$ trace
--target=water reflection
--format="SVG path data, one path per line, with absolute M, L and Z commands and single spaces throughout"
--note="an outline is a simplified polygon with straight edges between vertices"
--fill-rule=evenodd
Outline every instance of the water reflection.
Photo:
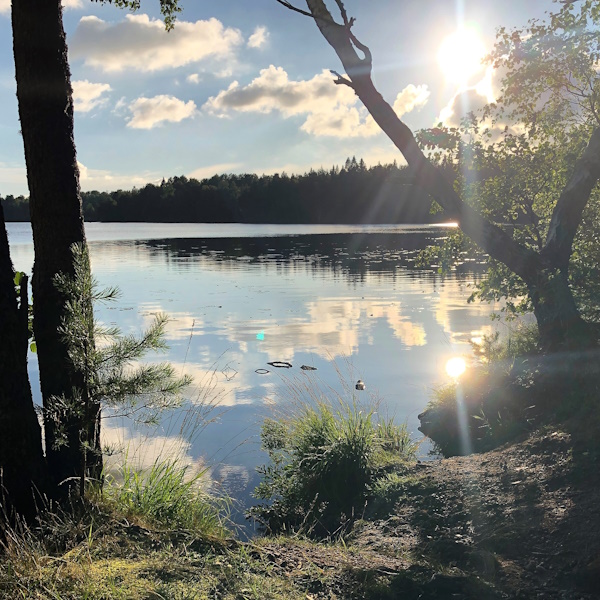
M 116 305 L 98 307 L 98 318 L 129 333 L 147 326 L 156 312 L 166 312 L 172 317 L 166 332 L 170 349 L 167 358 L 181 371 L 193 375 L 197 386 L 189 392 L 188 407 L 201 406 L 211 397 L 219 400 L 226 413 L 191 442 L 186 442 L 175 425 L 183 416 L 172 417 L 153 432 L 153 442 L 143 442 L 148 457 L 176 442 L 191 462 L 208 461 L 216 477 L 239 488 L 246 499 L 255 481 L 253 467 L 263 459 L 258 452 L 259 425 L 268 407 L 265 399 L 278 403 L 282 372 L 267 366 L 270 361 L 288 361 L 294 366 L 284 376 L 308 381 L 315 376 L 326 386 L 339 387 L 339 365 L 350 364 L 352 373 L 344 376 L 365 380 L 368 390 L 384 398 L 390 412 L 417 434 L 417 417 L 428 400 L 429 390 L 445 378 L 444 367 L 449 356 L 470 352 L 469 341 L 488 329 L 488 316 L 493 307 L 465 303 L 477 275 L 471 264 L 444 278 L 434 270 L 415 269 L 416 253 L 435 236 L 445 235 L 441 230 L 355 228 L 355 233 L 266 237 L 233 237 L 223 230 L 223 238 L 168 238 L 177 228 L 168 224 L 163 237 L 147 241 L 141 231 L 138 239 L 119 240 L 119 226 L 111 224 L 103 241 L 100 225 L 95 228 L 90 247 L 93 271 L 101 285 L 118 285 L 123 294 Z M 106 441 L 132 447 L 140 434 L 130 421 L 108 420 L 104 427 Z M 18 269 L 29 270 L 32 259 L 31 245 L 14 245 L 13 258 Z M 303 364 L 318 368 L 311 376 L 298 368 Z M 126 224 L 120 224 L 123 237 L 128 237 Z M 255 372 L 261 368 L 270 369 L 268 375 Z

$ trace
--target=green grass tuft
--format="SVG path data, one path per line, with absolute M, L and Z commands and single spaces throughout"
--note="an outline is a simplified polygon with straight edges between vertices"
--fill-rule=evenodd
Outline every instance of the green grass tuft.
M 121 469 L 121 481 L 111 475 L 107 477 L 103 494 L 106 499 L 114 505 L 114 509 L 128 518 L 140 519 L 147 524 L 172 529 L 184 529 L 198 534 L 222 537 L 228 532 L 225 524 L 229 506 L 227 499 L 213 497 L 205 490 L 204 471 L 192 474 L 189 466 L 175 459 L 169 460 L 156 460 L 148 470 L 136 469 L 126 463 Z
M 266 502 L 251 509 L 250 514 L 270 532 L 292 531 L 320 537 L 336 537 L 347 531 L 355 520 L 361 517 L 369 497 L 369 485 L 387 467 L 400 461 L 414 459 L 418 447 L 411 439 L 405 425 L 399 426 L 388 420 L 377 420 L 375 410 L 341 402 L 335 407 L 324 401 L 301 404 L 293 415 L 265 421 L 261 434 L 263 447 L 269 455 L 271 463 L 258 468 L 263 478 L 254 495 Z

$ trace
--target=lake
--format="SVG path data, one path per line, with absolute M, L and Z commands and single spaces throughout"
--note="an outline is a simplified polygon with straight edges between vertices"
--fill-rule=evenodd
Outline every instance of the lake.
M 414 261 L 419 250 L 449 231 L 442 226 L 312 226 L 90 223 L 86 225 L 93 271 L 101 286 L 118 285 L 122 294 L 115 304 L 96 307 L 100 322 L 117 326 L 125 333 L 138 332 L 150 323 L 155 313 L 164 311 L 172 318 L 167 328 L 168 354 L 149 360 L 169 360 L 180 371 L 195 377 L 183 408 L 151 428 L 139 426 L 130 419 L 108 414 L 103 424 L 104 443 L 115 449 L 125 448 L 131 458 L 148 465 L 159 455 L 182 452 L 187 460 L 208 468 L 215 479 L 247 505 L 256 480 L 255 467 L 265 459 L 260 450 L 259 430 L 262 419 L 304 393 L 317 395 L 323 390 L 351 399 L 380 401 L 379 411 L 405 422 L 419 439 L 417 414 L 423 410 L 434 387 L 448 380 L 444 366 L 450 357 L 471 353 L 471 341 L 490 329 L 489 315 L 495 307 L 466 301 L 478 276 L 476 263 L 463 265 L 461 271 L 442 276 L 434 269 L 417 269 Z M 34 257 L 29 223 L 9 223 L 7 227 L 15 269 L 30 272 Z M 39 398 L 36 357 L 30 356 L 30 373 L 36 402 Z M 189 426 L 198 416 L 212 421 L 188 440 Z M 269 366 L 274 360 L 291 363 L 290 369 Z M 367 384 L 365 392 L 353 390 L 359 377 Z M 207 410 L 215 402 L 219 408 Z M 303 365 L 317 370 L 302 370 Z

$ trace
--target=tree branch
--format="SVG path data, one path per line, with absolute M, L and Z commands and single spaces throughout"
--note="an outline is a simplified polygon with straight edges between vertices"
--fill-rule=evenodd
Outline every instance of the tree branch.
M 557 265 L 564 270 L 568 269 L 568 264 L 572 249 L 573 240 L 582 218 L 583 212 L 593 189 L 600 178 L 600 126 L 593 131 L 588 145 L 582 156 L 576 163 L 574 172 L 562 192 L 553 212 L 546 240 L 545 246 L 542 251 L 543 258 Z
M 305 16 L 312 17 L 314 16 L 309 12 L 303 10 L 297 7 L 296 7 L 286 0 L 276 0 L 276 1 L 292 11 L 297 12 Z
M 371 79 L 371 58 L 367 48 L 358 42 L 351 32 L 349 26 L 339 24 L 335 22 L 322 0 L 306 0 L 309 9 L 320 31 L 339 57 L 356 93 L 377 123 L 403 155 L 416 174 L 416 182 L 443 207 L 446 216 L 457 221 L 463 232 L 479 245 L 487 253 L 507 266 L 524 280 L 529 280 L 541 265 L 539 254 L 519 244 L 501 229 L 489 221 L 462 200 L 454 190 L 452 186 L 425 156 L 418 146 L 412 132 L 398 117 L 395 112 L 376 89 Z M 365 53 L 365 58 L 361 59 L 356 52 L 357 48 Z

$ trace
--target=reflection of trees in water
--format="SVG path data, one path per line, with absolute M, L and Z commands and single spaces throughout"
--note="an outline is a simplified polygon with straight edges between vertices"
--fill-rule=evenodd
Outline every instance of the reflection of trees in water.
M 147 249 L 149 261 L 164 261 L 180 270 L 189 270 L 201 264 L 210 264 L 211 268 L 238 270 L 240 263 L 278 270 L 283 273 L 298 271 L 319 273 L 327 270 L 333 277 L 342 276 L 362 282 L 368 274 L 372 277 L 380 274 L 388 277 L 401 268 L 405 277 L 421 277 L 424 270 L 430 274 L 437 274 L 437 268 L 424 269 L 416 266 L 416 260 L 420 251 L 444 237 L 445 231 L 437 232 L 369 233 L 328 234 L 272 237 L 173 239 L 130 242 L 138 250 Z M 473 261 L 457 267 L 459 272 L 476 273 L 481 271 L 481 266 Z

